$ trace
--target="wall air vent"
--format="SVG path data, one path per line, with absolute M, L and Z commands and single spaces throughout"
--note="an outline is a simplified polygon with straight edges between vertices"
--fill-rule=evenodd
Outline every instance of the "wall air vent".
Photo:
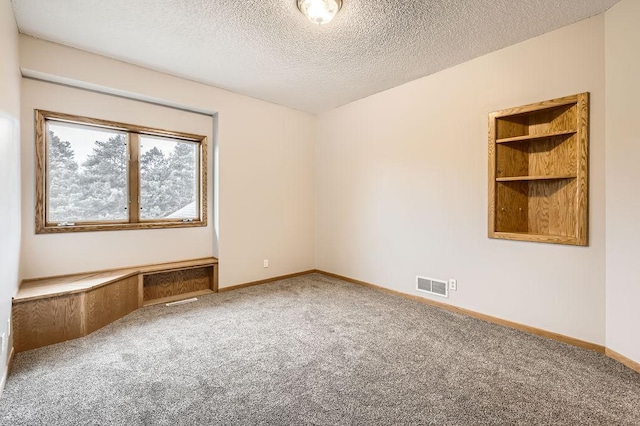
M 448 297 L 448 286 L 446 281 L 438 280 L 430 278 L 424 277 L 416 276 L 416 287 L 418 291 L 424 292 L 442 297 Z

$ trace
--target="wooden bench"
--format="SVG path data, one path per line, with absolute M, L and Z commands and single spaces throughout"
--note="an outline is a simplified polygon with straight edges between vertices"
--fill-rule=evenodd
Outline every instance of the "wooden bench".
M 84 336 L 144 306 L 170 302 L 217 292 L 218 288 L 218 260 L 212 257 L 200 259 L 128 268 L 23 281 L 13 301 L 12 317 L 14 334 L 14 348 L 16 353 Z

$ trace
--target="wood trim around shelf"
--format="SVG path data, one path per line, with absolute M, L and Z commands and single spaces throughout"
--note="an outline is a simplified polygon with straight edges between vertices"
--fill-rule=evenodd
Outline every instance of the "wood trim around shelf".
M 505 232 L 495 231 L 492 238 L 519 241 L 562 244 L 571 245 L 581 245 L 576 237 L 568 236 L 555 235 L 533 234 L 521 232 Z
M 499 139 L 496 139 L 495 143 L 500 144 L 534 140 L 538 139 L 542 139 L 560 136 L 571 135 L 576 134 L 578 130 L 570 130 L 568 131 L 564 131 L 545 134 L 540 134 L 526 135 L 515 137 Z
M 579 95 L 572 95 L 565 97 L 519 106 L 492 112 L 495 118 L 503 118 L 501 117 L 516 115 L 528 113 L 544 109 L 548 109 L 571 104 L 578 102 Z
M 495 178 L 496 182 L 503 182 L 524 181 L 532 181 L 545 180 L 568 179 L 573 179 L 577 178 L 577 175 L 558 175 L 556 176 L 525 176 L 505 177 Z
M 625 356 L 609 348 L 605 348 L 605 354 L 609 357 L 619 362 L 634 371 L 640 374 L 640 362 L 636 362 Z
M 488 172 L 488 236 L 489 238 L 493 238 L 495 234 L 496 216 L 496 185 L 495 181 L 496 175 L 496 164 L 495 160 L 496 154 L 496 144 L 491 142 L 496 140 L 496 116 L 497 112 L 493 112 L 489 114 L 488 131 Z
M 578 216 L 576 226 L 577 245 L 587 246 L 588 242 L 589 208 L 588 198 L 589 186 L 589 148 L 590 130 L 589 126 L 590 114 L 590 94 L 586 92 L 577 95 L 578 101 L 577 105 L 578 111 L 577 124 L 579 132 L 578 146 L 577 193 L 577 202 Z

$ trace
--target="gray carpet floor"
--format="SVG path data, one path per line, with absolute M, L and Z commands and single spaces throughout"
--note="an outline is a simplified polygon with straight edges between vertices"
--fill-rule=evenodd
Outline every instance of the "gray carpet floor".
M 323 276 L 315 274 L 260 286 L 202 297 L 198 302 L 175 307 L 146 307 L 84 338 L 18 354 L 0 404 L 0 425 L 361 425 L 640 425 L 640 375 L 602 355 Z

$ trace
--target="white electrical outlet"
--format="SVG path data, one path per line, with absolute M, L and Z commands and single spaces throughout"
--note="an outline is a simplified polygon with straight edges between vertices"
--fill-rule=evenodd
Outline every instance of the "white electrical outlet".
M 268 259 L 264 259 L 263 264 L 264 268 L 268 268 L 269 266 L 269 261 Z
M 457 280 L 455 279 L 450 279 L 448 280 L 449 286 L 449 290 L 454 291 L 458 290 L 457 289 Z

